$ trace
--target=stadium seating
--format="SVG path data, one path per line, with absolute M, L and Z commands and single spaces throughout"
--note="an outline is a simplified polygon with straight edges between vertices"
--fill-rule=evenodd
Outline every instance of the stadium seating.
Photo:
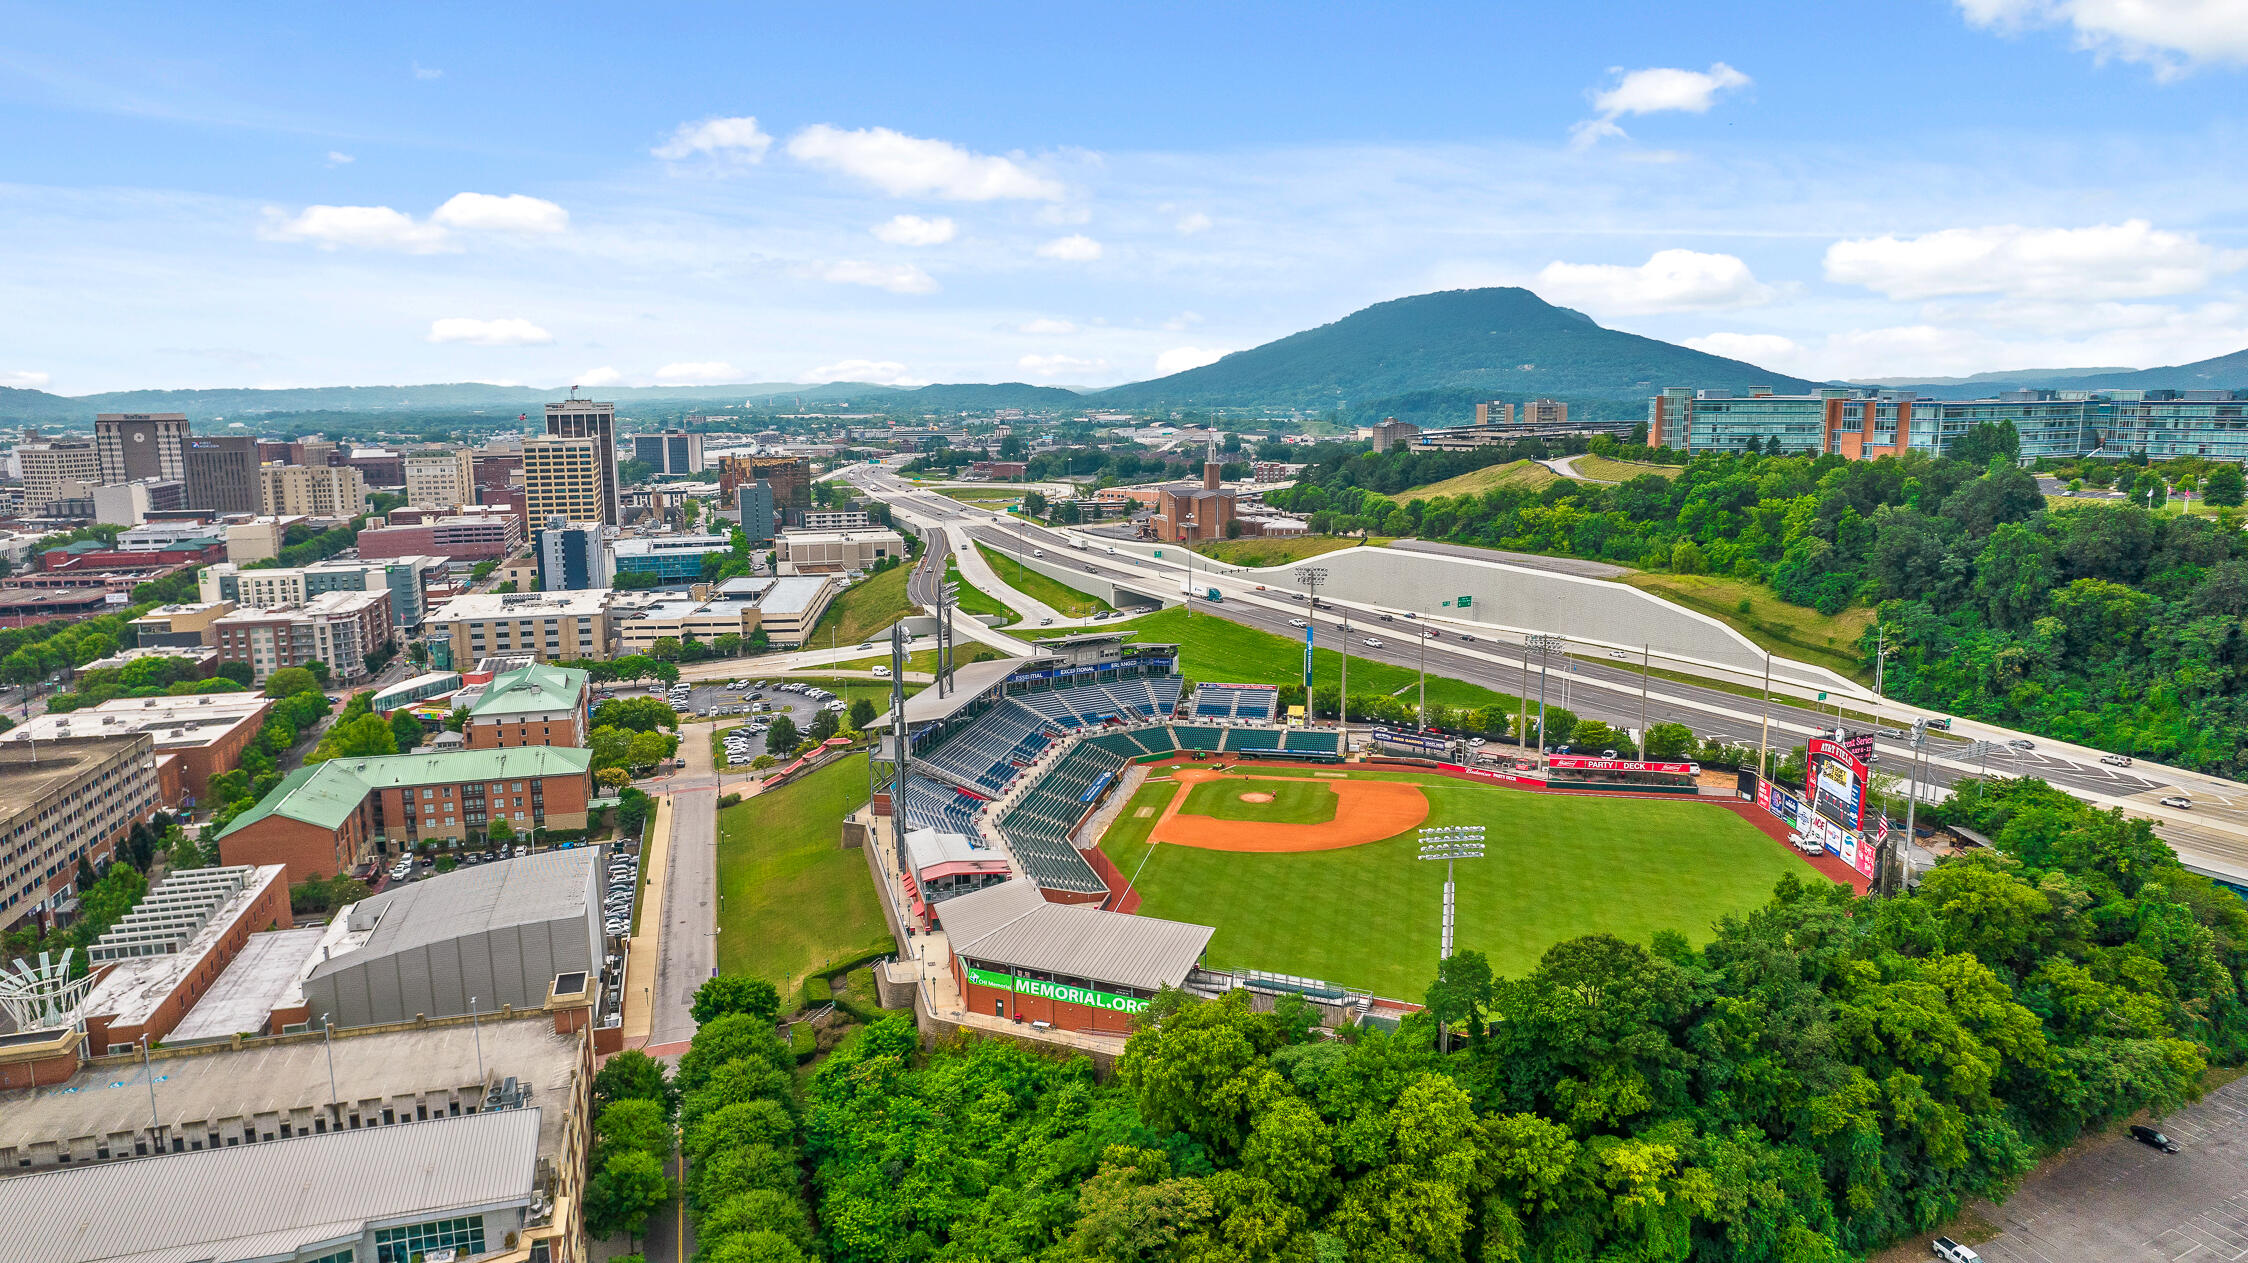
M 1341 753 L 1341 734 L 1333 731 L 1319 731 L 1304 729 L 1294 729 L 1287 732 L 1285 750 L 1337 754 Z
M 1185 750 L 1219 751 L 1223 748 L 1225 729 L 1174 724 L 1170 726 L 1180 749 Z
M 1286 732 L 1276 729 L 1259 729 L 1237 728 L 1228 732 L 1225 749 L 1231 752 L 1273 751 L 1281 749 Z
M 1043 776 L 1038 783 L 999 821 L 999 829 L 1028 874 L 1042 886 L 1088 893 L 1106 888 L 1069 839 L 1069 832 L 1087 809 L 1086 794 L 1104 776 L 1112 776 L 1129 762 L 1126 755 L 1101 744 L 1105 737 L 1082 742 Z
M 1193 699 L 1193 715 L 1195 719 L 1225 722 L 1269 723 L 1275 718 L 1277 691 L 1268 686 L 1258 686 L 1206 683 L 1197 686 Z

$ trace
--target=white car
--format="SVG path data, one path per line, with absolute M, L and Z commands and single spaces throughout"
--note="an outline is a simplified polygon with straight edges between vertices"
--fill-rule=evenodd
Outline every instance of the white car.
M 1366 638 L 1363 643 L 1368 647 L 1377 648 L 1382 648 L 1386 647 L 1383 641 L 1377 638 Z
M 2128 756 L 2110 753 L 2102 756 L 2100 760 L 2102 764 L 2119 767 L 2131 767 L 2134 761 Z
M 879 678 L 888 678 L 891 673 L 890 668 L 886 666 L 877 666 L 872 669 L 872 674 Z
M 1306 619 L 1290 619 L 1289 625 L 1296 628 L 1305 628 L 1311 626 Z
M 2160 799 L 2160 805 L 2174 809 L 2187 810 L 2191 809 L 2193 804 L 2190 798 L 2180 795 L 2173 795 Z
M 1608 656 L 1614 659 L 1624 660 L 1628 660 L 1629 655 L 1626 651 L 1619 649 L 1611 649 Z

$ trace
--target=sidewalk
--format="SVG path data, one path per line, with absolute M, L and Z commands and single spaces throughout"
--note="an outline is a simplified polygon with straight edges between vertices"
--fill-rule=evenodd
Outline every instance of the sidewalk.
M 656 807 L 645 828 L 640 876 L 643 882 L 640 907 L 640 932 L 629 940 L 622 1022 L 622 1039 L 627 1048 L 644 1048 L 650 1037 L 653 1018 L 651 999 L 660 957 L 661 929 L 664 918 L 663 895 L 667 870 L 672 806 L 668 794 L 655 797 Z

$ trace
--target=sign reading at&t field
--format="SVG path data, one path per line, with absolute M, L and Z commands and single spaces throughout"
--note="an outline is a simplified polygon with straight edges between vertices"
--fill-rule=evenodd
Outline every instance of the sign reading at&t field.
M 968 980 L 976 984 L 1030 996 L 1123 1013 L 1139 1013 L 1147 1007 L 1147 1001 L 1100 991 L 1057 983 L 1019 977 L 969 966 L 965 970 Z

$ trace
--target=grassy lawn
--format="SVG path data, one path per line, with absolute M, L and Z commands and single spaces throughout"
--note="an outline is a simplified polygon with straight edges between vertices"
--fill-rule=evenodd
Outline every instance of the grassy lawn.
M 1677 930 L 1696 942 L 1708 941 L 1716 919 L 1760 905 L 1783 874 L 1813 875 L 1803 863 L 1734 814 L 1715 805 L 1536 793 L 1412 775 L 1374 774 L 1421 784 L 1431 800 L 1430 826 L 1480 824 L 1488 828 L 1488 858 L 1457 865 L 1457 944 L 1486 952 L 1496 973 L 1520 977 L 1557 941 L 1599 932 L 1644 944 L 1656 930 Z M 1294 854 L 1244 854 L 1145 843 L 1151 821 L 1133 818 L 1145 798 L 1161 808 L 1173 786 L 1144 787 L 1101 846 L 1127 877 L 1139 870 L 1140 914 L 1215 926 L 1209 952 L 1211 963 L 1316 977 L 1397 998 L 1418 1000 L 1436 971 L 1443 866 L 1419 862 L 1412 834 L 1343 850 Z
M 1224 563 L 1247 567 L 1266 567 L 1282 565 L 1331 552 L 1360 545 L 1362 541 L 1356 536 L 1305 535 L 1294 537 L 1257 538 L 1208 542 L 1195 549 L 1198 554 Z M 1390 537 L 1372 537 L 1362 542 L 1369 546 L 1383 546 L 1390 542 Z
M 1759 584 L 1720 576 L 1636 572 L 1615 580 L 1724 621 L 1770 653 L 1829 668 L 1864 683 L 1872 677 L 1860 660 L 1855 644 L 1876 617 L 1871 608 L 1854 607 L 1832 617 L 1783 601 Z M 1744 599 L 1749 604 L 1745 614 L 1739 606 Z
M 969 663 L 1003 656 L 998 649 L 980 643 L 963 641 L 954 648 L 954 662 L 956 669 Z M 906 668 L 909 673 L 933 673 L 936 666 L 936 649 L 927 649 L 908 654 Z M 890 657 L 886 654 L 837 664 L 837 669 L 869 671 L 876 666 L 889 666 Z
M 1294 824 L 1319 824 L 1333 821 L 1338 803 L 1331 788 L 1323 782 L 1304 780 L 1260 780 L 1215 780 L 1192 787 L 1180 812 L 1226 820 Z M 1253 793 L 1271 794 L 1270 802 L 1245 802 L 1243 795 Z
M 901 619 L 921 612 L 907 597 L 907 583 L 910 576 L 910 565 L 900 565 L 861 581 L 838 596 L 824 613 L 805 644 L 807 648 L 825 647 L 832 638 L 835 644 L 848 644 L 871 639 Z
M 1573 467 L 1587 478 L 1600 481 L 1621 483 L 1640 476 L 1651 475 L 1673 479 L 1683 472 L 1683 467 L 1617 460 L 1593 454 L 1587 454 L 1577 458 Z
M 787 786 L 718 812 L 718 887 L 723 909 L 718 955 L 720 971 L 768 980 L 787 996 L 808 976 L 893 946 L 863 855 L 838 845 L 841 818 L 867 801 L 866 767 L 859 759 L 845 759 Z
M 1008 623 L 1020 621 L 1019 613 L 969 583 L 960 572 L 955 558 L 947 557 L 945 581 L 958 586 L 957 610 L 969 615 L 993 615 L 1002 617 Z
M 1021 488 L 998 485 L 988 487 L 965 487 L 937 488 L 939 494 L 964 502 L 980 504 L 1011 503 L 1019 500 L 1023 493 Z
M 1107 602 L 1017 563 L 1014 559 L 987 545 L 978 542 L 977 548 L 985 560 L 1002 579 L 1017 590 L 1068 617 L 1081 618 L 1115 608 Z
M 1400 492 L 1390 498 L 1399 503 L 1465 495 L 1476 495 L 1500 487 L 1540 488 L 1557 480 L 1557 475 L 1543 466 L 1527 459 L 1488 467 L 1449 479 Z
M 1182 674 L 1190 683 L 1217 682 L 1287 685 L 1301 683 L 1302 648 L 1300 639 L 1272 634 L 1204 613 L 1189 617 L 1185 607 L 1174 607 L 1136 619 L 1106 624 L 1104 628 L 1132 632 L 1140 642 L 1180 645 Z M 1417 697 L 1415 670 L 1360 658 L 1355 651 L 1365 636 L 1378 634 L 1354 627 L 1350 682 L 1353 697 L 1384 693 Z M 1432 675 L 1427 680 L 1429 702 L 1456 706 L 1516 705 L 1518 699 L 1469 682 Z M 1322 623 L 1314 653 L 1314 680 L 1322 686 L 1337 682 L 1342 658 L 1334 648 L 1336 629 Z M 1047 629 L 1043 635 L 1072 634 L 1081 629 Z M 1410 632 L 1400 634 L 1402 643 L 1411 644 Z M 1038 639 L 1039 633 L 1024 632 L 1025 639 Z M 1398 634 L 1380 637 L 1398 644 Z

